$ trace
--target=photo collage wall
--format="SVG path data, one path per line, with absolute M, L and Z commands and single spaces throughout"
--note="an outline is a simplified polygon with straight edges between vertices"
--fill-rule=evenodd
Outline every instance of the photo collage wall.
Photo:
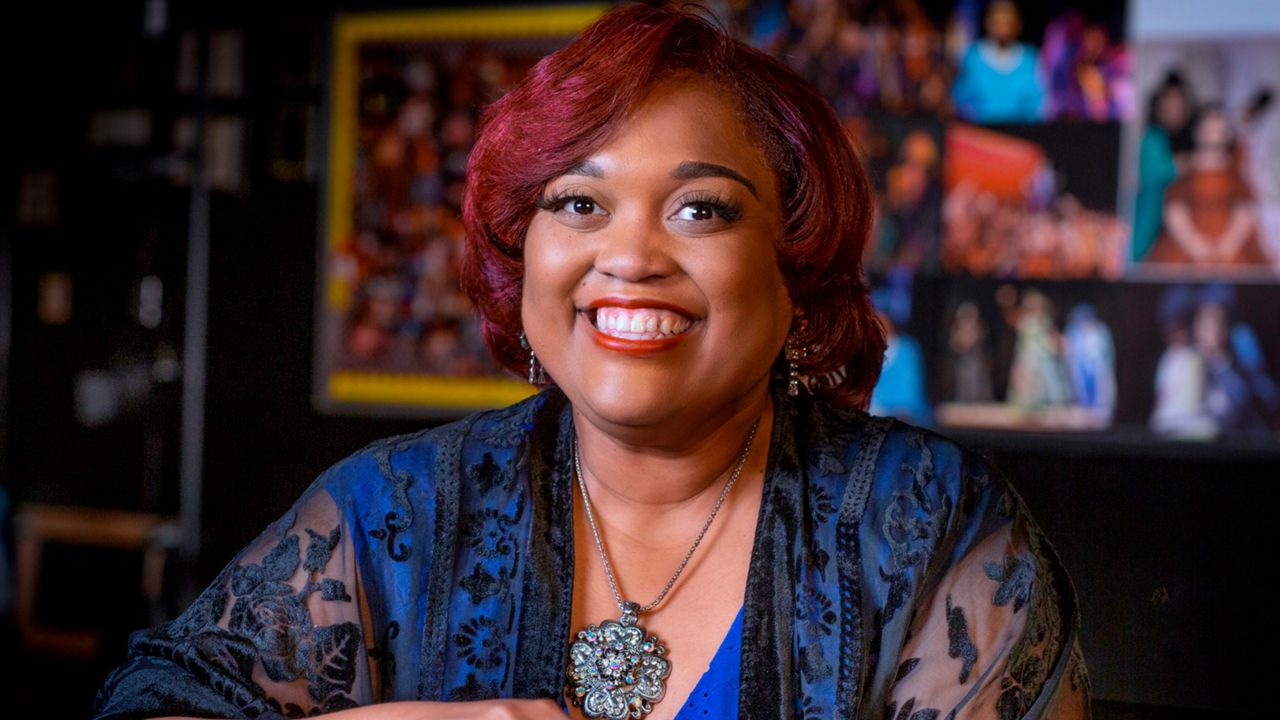
M 755 3 L 733 15 L 734 28 L 754 45 L 783 59 L 818 87 L 841 115 L 878 188 L 880 205 L 874 237 L 865 259 L 877 309 L 890 333 L 890 347 L 871 411 L 945 429 L 1094 433 L 1126 427 L 1132 437 L 1209 440 L 1222 438 L 1280 445 L 1280 175 L 1280 108 L 1272 101 L 1280 79 L 1280 21 L 1268 22 L 1266 8 L 1231 27 L 1236 2 L 1222 2 L 1223 28 L 1199 16 L 1177 26 L 1159 2 L 957 0 L 945 2 L 795 0 Z
M 875 303 L 892 338 L 871 411 L 945 429 L 1095 433 L 1123 428 L 1151 438 L 1237 439 L 1280 447 L 1280 259 L 1280 72 L 1280 12 L 1240 0 L 1218 0 L 1213 16 L 1180 17 L 1158 0 L 753 0 L 705 3 L 732 34 L 789 64 L 824 93 L 844 123 L 878 190 L 877 223 L 864 260 Z M 440 11 L 417 12 L 417 36 L 404 23 L 350 16 L 336 21 L 330 171 L 316 385 L 320 407 L 377 409 L 396 404 L 452 411 L 505 403 L 530 391 L 497 368 L 484 349 L 472 310 L 456 286 L 461 234 L 457 211 L 478 108 L 515 82 L 543 54 L 560 45 L 606 6 L 526 10 L 496 8 L 445 22 Z

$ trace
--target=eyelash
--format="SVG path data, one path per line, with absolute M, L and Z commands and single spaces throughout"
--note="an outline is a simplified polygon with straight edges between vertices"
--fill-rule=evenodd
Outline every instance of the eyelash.
M 538 209 L 551 212 L 557 211 L 563 207 L 568 200 L 585 200 L 594 204 L 594 199 L 586 195 L 576 191 L 564 191 L 550 196 L 541 196 L 535 201 L 535 205 Z
M 680 199 L 680 208 L 682 209 L 691 205 L 704 205 L 709 207 L 726 222 L 732 222 L 740 219 L 742 212 L 741 205 L 728 197 L 716 193 L 703 191 L 696 191 L 685 196 Z
M 703 205 L 709 207 L 725 221 L 732 222 L 740 219 L 742 212 L 741 205 L 729 198 L 712 192 L 698 191 L 685 196 L 680 199 L 680 209 L 693 205 Z M 538 209 L 551 212 L 555 212 L 563 208 L 567 202 L 572 201 L 584 200 L 598 206 L 595 200 L 589 196 L 575 190 L 567 190 L 548 196 L 541 196 L 535 201 L 535 205 Z

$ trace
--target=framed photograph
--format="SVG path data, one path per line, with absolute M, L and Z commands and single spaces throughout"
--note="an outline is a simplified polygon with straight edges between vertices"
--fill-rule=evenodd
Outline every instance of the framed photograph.
M 1121 128 L 1115 123 L 1040 124 L 985 127 L 954 123 L 948 127 L 944 157 L 944 194 L 942 214 L 942 266 L 947 272 L 982 277 L 1059 280 L 1080 279 L 1118 279 L 1124 272 L 1124 252 L 1130 229 L 1116 212 L 1117 160 Z
M 1156 436 L 1176 440 L 1223 440 L 1266 446 L 1280 441 L 1280 318 L 1274 310 L 1278 292 L 1273 284 L 1195 283 L 1132 283 L 1125 287 L 1120 329 L 1126 340 L 1117 374 L 1124 389 L 1117 414 L 1120 421 L 1149 428 Z
M 1280 279 L 1280 110 L 1273 98 L 1277 90 L 1275 68 L 1280 66 L 1280 35 L 1262 37 L 1206 37 L 1146 38 L 1135 44 L 1139 92 L 1147 111 L 1126 126 L 1124 197 L 1131 198 L 1133 227 L 1129 251 L 1133 278 L 1177 282 L 1217 279 L 1274 282 Z
M 1119 308 L 1116 284 L 1098 280 L 1064 282 L 959 278 L 950 283 L 942 311 L 934 367 L 939 403 L 935 413 L 938 424 L 946 428 L 1049 432 L 1088 432 L 1108 429 L 1113 424 L 1119 391 L 1116 372 Z
M 468 154 L 481 111 L 526 74 L 540 58 L 559 47 L 606 10 L 604 4 L 541 7 L 341 14 L 333 22 L 327 138 L 327 176 L 318 277 L 314 389 L 315 403 L 322 411 L 455 416 L 474 409 L 507 405 L 531 394 L 532 388 L 497 365 L 484 346 L 478 318 L 458 283 L 464 232 L 460 216 Z

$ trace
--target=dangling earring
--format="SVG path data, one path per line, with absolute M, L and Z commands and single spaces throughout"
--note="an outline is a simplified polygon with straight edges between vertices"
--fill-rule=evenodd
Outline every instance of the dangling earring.
M 801 347 L 793 333 L 786 339 L 786 353 L 789 365 L 788 395 L 794 397 L 799 395 L 800 389 L 799 362 L 807 356 L 807 350 Z
M 524 332 L 522 330 L 519 335 L 520 346 L 524 349 L 529 351 L 528 383 L 532 385 L 539 385 L 547 383 L 547 377 L 544 369 L 540 366 Z

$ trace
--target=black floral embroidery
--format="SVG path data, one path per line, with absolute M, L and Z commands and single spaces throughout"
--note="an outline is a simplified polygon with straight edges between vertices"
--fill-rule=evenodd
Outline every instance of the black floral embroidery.
M 412 473 L 403 470 L 397 471 L 392 466 L 391 455 L 404 449 L 410 444 L 406 439 L 395 442 L 386 442 L 373 449 L 373 455 L 384 478 L 393 482 L 392 503 L 394 509 L 386 513 L 383 520 L 385 528 L 371 529 L 368 534 L 377 539 L 385 540 L 388 556 L 393 560 L 401 562 L 408 560 L 411 554 L 410 545 L 398 541 L 398 535 L 409 530 L 413 521 L 413 510 L 408 498 L 408 490 L 414 480 Z
M 827 679 L 833 675 L 834 669 L 825 657 L 821 642 L 814 642 L 803 646 L 799 650 L 799 662 L 801 671 L 806 681 L 812 683 Z
M 488 598 L 500 593 L 510 592 L 510 582 L 509 571 L 507 567 L 499 568 L 497 577 L 485 569 L 480 562 L 474 564 L 472 572 L 460 579 L 459 585 L 469 594 L 473 604 L 479 605 Z
M 902 608 L 910 589 L 909 580 L 905 572 L 888 574 L 882 567 L 879 571 L 882 580 L 889 584 L 883 615 L 882 623 L 887 624 L 892 621 L 898 610 Z
M 513 548 L 513 538 L 510 530 L 514 522 L 513 518 L 493 508 L 486 508 L 469 513 L 465 521 L 464 542 L 482 557 L 491 559 L 509 555 Z
M 498 697 L 499 691 L 497 683 L 492 681 L 486 684 L 480 682 L 474 673 L 469 672 L 464 685 L 456 687 L 449 693 L 452 700 L 459 701 L 473 701 L 491 699 Z
M 355 677 L 361 638 L 360 628 L 355 623 L 348 622 L 334 625 L 316 628 L 312 636 L 312 660 L 308 669 L 309 694 L 317 701 L 324 702 L 341 694 L 350 693 Z M 330 711 L 326 704 L 326 712 Z
M 229 617 L 229 630 L 251 640 L 259 653 L 260 659 L 268 677 L 277 682 L 296 680 L 306 667 L 310 648 L 309 641 L 310 616 L 302 597 L 298 596 L 287 582 L 299 565 L 298 536 L 290 535 L 276 545 L 260 563 L 241 566 L 233 572 L 231 587 L 237 597 Z
M 1063 648 L 1063 618 L 1059 591 L 1053 582 L 1033 582 L 1028 603 L 1028 615 L 1023 632 L 1010 652 L 1001 681 L 1001 693 L 996 705 L 1000 720 L 1019 718 L 1031 707 L 1043 689 L 1058 653 L 1069 651 Z M 1027 533 L 1031 554 L 1035 559 L 1035 577 L 1051 578 L 1046 558 L 1050 557 L 1051 550 L 1045 550 L 1045 541 L 1038 527 L 1028 522 Z M 1012 502 L 1019 503 L 1015 496 Z
M 810 641 L 819 640 L 824 637 L 831 635 L 834 625 L 838 618 L 833 608 L 833 601 L 807 581 L 802 586 L 796 597 L 797 608 L 796 613 L 797 620 L 801 623 L 804 631 L 804 637 Z
M 997 702 L 997 709 L 1000 720 L 1009 720 L 1023 717 L 1037 698 L 1043 675 L 1048 671 L 1039 655 L 1027 655 L 1014 665 L 1001 680 L 1001 692 Z
M 485 669 L 498 667 L 504 663 L 507 649 L 504 634 L 495 621 L 488 617 L 480 616 L 464 622 L 460 627 L 460 632 L 454 635 L 453 640 L 459 656 L 469 665 Z
M 485 415 L 483 421 L 476 424 L 471 432 L 472 437 L 485 445 L 497 448 L 517 448 L 527 441 L 534 424 L 534 415 L 540 404 L 536 399 L 532 401 L 524 402 Z
M 479 463 L 466 467 L 464 471 L 469 483 L 479 490 L 479 494 L 483 495 L 487 494 L 496 487 L 501 486 L 508 490 L 515 479 L 515 474 L 504 469 L 494 461 L 492 453 L 484 453 Z
M 936 720 L 939 714 L 939 710 L 931 708 L 922 708 L 919 710 L 914 710 L 916 700 L 914 697 L 907 700 L 899 710 L 895 702 L 891 702 L 886 706 L 885 717 L 891 720 Z
M 922 433 L 914 432 L 907 439 L 908 445 L 921 451 L 917 462 L 905 462 L 901 470 L 912 477 L 909 489 L 895 491 L 885 509 L 882 531 L 890 550 L 888 567 L 880 570 L 882 579 L 890 583 L 889 598 L 884 611 L 884 622 L 889 623 L 905 602 L 910 590 L 910 580 L 907 574 L 907 569 L 921 565 L 930 554 L 951 510 L 949 499 L 944 495 L 940 504 L 930 498 L 927 488 L 934 483 L 934 466 L 932 450 L 928 446 Z
M 350 694 L 356 674 L 362 640 L 359 626 L 351 622 L 315 628 L 306 602 L 314 593 L 324 602 L 351 602 L 343 581 L 320 577 L 342 537 L 339 526 L 324 535 L 307 528 L 308 544 L 304 557 L 297 534 L 284 534 L 289 528 L 282 523 L 278 541 L 258 563 L 248 563 L 230 569 L 226 585 L 234 599 L 224 632 L 213 624 L 230 598 L 225 590 L 210 590 L 195 606 L 179 627 L 189 628 L 198 622 L 206 626 L 193 637 L 201 656 L 231 676 L 249 677 L 255 658 L 268 678 L 278 683 L 306 678 L 308 693 L 318 706 L 307 710 L 292 703 L 282 706 L 268 698 L 266 704 L 285 716 L 298 717 L 354 706 Z M 305 583 L 296 592 L 290 581 L 300 567 L 305 573 Z
M 836 512 L 837 507 L 830 491 L 822 484 L 816 482 L 810 485 L 809 501 L 815 513 L 815 521 L 820 524 L 825 524 L 832 514 Z
M 806 692 L 803 692 L 800 698 L 800 702 L 799 717 L 803 720 L 826 720 L 833 716 L 828 708 L 821 702 Z
M 1020 556 L 1010 555 L 1005 558 L 1003 567 L 995 562 L 984 563 L 984 571 L 988 578 L 1000 583 L 993 596 L 993 605 L 1003 606 L 1013 600 L 1015 613 L 1019 612 L 1031 598 L 1035 576 L 1035 570 L 1031 562 Z
M 912 672 L 920 663 L 920 658 L 909 658 L 900 664 L 895 675 L 894 683 L 899 682 Z
M 962 659 L 963 663 L 959 678 L 959 683 L 963 684 L 967 682 L 978 657 L 978 652 L 970 637 L 966 619 L 962 608 L 958 606 L 953 607 L 951 595 L 947 594 L 946 603 L 949 645 L 948 652 L 949 657 Z
M 397 621 L 390 621 L 384 631 L 380 644 L 367 650 L 369 656 L 377 665 L 380 682 L 381 699 L 385 700 L 392 697 L 392 692 L 395 685 L 395 677 L 397 670 L 396 656 L 392 649 L 392 642 L 399 636 L 400 626 Z
M 227 590 L 227 574 L 225 570 L 181 615 L 172 622 L 158 628 L 158 632 L 164 636 L 172 639 L 188 637 L 206 629 L 215 629 L 224 612 L 230 596 Z

